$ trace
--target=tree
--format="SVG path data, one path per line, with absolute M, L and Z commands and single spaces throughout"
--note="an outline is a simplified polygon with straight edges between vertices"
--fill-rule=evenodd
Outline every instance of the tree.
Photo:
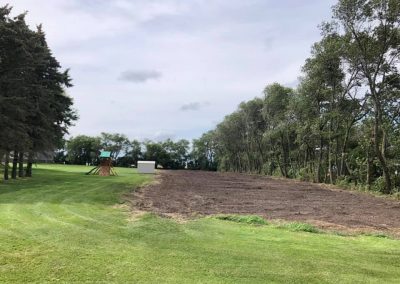
M 30 177 L 34 153 L 54 149 L 73 122 L 77 117 L 72 108 L 72 99 L 64 94 L 64 88 L 71 86 L 68 70 L 61 72 L 61 66 L 52 54 L 47 45 L 41 26 L 35 31 L 30 30 L 25 21 L 25 13 L 13 18 L 10 17 L 11 7 L 5 6 L 0 8 L 0 126 L 2 130 L 0 134 L 0 148 L 6 152 L 6 161 L 13 152 L 13 162 L 12 177 L 17 178 L 17 166 L 19 165 L 18 174 L 22 177 L 24 152 L 28 152 L 28 165 L 26 171 L 26 176 Z M 8 170 L 4 172 L 6 180 L 8 177 Z
M 148 140 L 144 142 L 145 149 L 145 153 L 143 154 L 144 160 L 148 160 L 155 161 L 156 163 L 156 168 L 157 168 L 159 164 L 163 166 L 167 164 L 169 159 L 169 156 L 166 150 L 161 143 Z
M 30 108 L 27 114 L 28 133 L 30 138 L 31 144 L 28 157 L 27 176 L 31 175 L 32 160 L 35 153 L 48 150 L 53 150 L 62 143 L 63 136 L 68 133 L 68 129 L 77 118 L 76 112 L 72 108 L 73 103 L 72 99 L 65 93 L 64 88 L 72 86 L 68 70 L 62 72 L 59 62 L 53 57 L 51 52 L 47 45 L 44 32 L 42 30 L 40 25 L 35 35 L 36 48 L 34 56 L 38 62 L 35 64 L 34 75 L 32 82 L 33 86 L 30 90 L 29 100 L 30 104 L 36 108 Z
M 101 135 L 100 140 L 101 138 L 102 149 L 106 151 L 110 151 L 111 153 L 112 158 L 115 160 L 120 156 L 121 152 L 125 151 L 129 148 L 130 144 L 129 140 L 125 135 L 117 133 L 113 134 L 102 132 Z
M 146 160 L 151 160 L 156 161 L 156 166 L 160 165 L 166 169 L 182 169 L 186 167 L 186 163 L 189 156 L 188 152 L 189 148 L 189 141 L 183 139 L 175 142 L 170 139 L 165 140 L 167 141 L 162 142 L 158 142 L 148 141 L 144 142 L 145 147 L 145 151 L 143 154 L 143 158 Z
M 163 168 L 174 169 L 184 169 L 186 166 L 186 162 L 188 158 L 189 142 L 189 141 L 182 139 L 176 142 L 172 141 L 171 139 L 167 139 L 166 141 L 162 143 L 162 147 L 164 148 L 166 153 L 167 153 L 168 159 L 162 163 Z
M 276 159 L 277 164 L 278 164 L 282 175 L 289 178 L 290 154 L 291 145 L 290 132 L 288 125 L 289 120 L 287 116 L 288 108 L 293 94 L 293 90 L 280 85 L 277 83 L 273 84 L 268 86 L 264 89 L 265 99 L 263 113 L 266 121 L 268 121 L 268 126 L 267 131 L 264 135 L 272 147 L 273 155 Z
M 8 164 L 10 152 L 14 150 L 14 156 L 16 153 L 15 149 L 25 147 L 28 140 L 27 129 L 25 122 L 25 111 L 28 107 L 26 100 L 27 76 L 24 74 L 29 73 L 30 54 L 30 48 L 28 47 L 29 39 L 29 32 L 25 23 L 23 14 L 13 18 L 9 16 L 11 12 L 11 8 L 6 5 L 0 8 L 0 34 L 2 35 L 0 41 L 0 127 L 2 130 L 0 133 L 0 148 L 5 150 L 5 164 L 4 179 L 8 180 Z
M 79 135 L 70 139 L 67 143 L 66 147 L 67 149 L 67 158 L 69 163 L 74 164 L 83 165 L 87 163 L 92 165 L 97 163 L 99 154 L 102 147 L 101 139 L 98 137 L 91 137 L 83 135 Z
M 386 118 L 385 108 L 388 98 L 385 88 L 390 82 L 391 78 L 395 77 L 398 73 L 398 67 L 400 51 L 400 4 L 398 0 L 340 0 L 338 4 L 334 7 L 334 17 L 339 23 L 344 31 L 344 35 L 347 41 L 347 59 L 350 63 L 352 69 L 360 72 L 369 91 L 368 100 L 374 120 L 373 134 L 375 151 L 382 169 L 385 180 L 385 193 L 390 193 L 392 189 L 392 182 L 386 154 L 388 144 L 387 139 L 388 135 L 384 125 Z
M 132 165 L 136 166 L 138 161 L 143 158 L 142 143 L 136 140 L 134 140 L 130 142 L 128 147 L 126 148 L 123 156 L 118 158 L 117 161 L 117 165 L 119 166 L 128 167 Z
M 193 139 L 192 146 L 192 150 L 190 155 L 189 168 L 191 169 L 206 170 L 210 170 L 214 171 L 217 170 L 216 144 L 215 131 L 209 131 L 201 136 L 199 139 Z
M 399 135 L 400 131 L 400 75 L 398 71 L 400 55 L 400 2 L 393 0 L 341 0 L 333 9 L 334 21 L 321 24 L 322 39 L 313 45 L 310 56 L 303 66 L 299 86 L 294 91 L 277 83 L 267 86 L 264 91 L 264 99 L 257 98 L 241 103 L 236 111 L 226 116 L 213 132 L 212 138 L 219 170 L 257 172 L 329 183 L 351 183 L 355 186 L 361 185 L 390 194 L 392 188 L 400 185 Z M 206 162 L 203 138 L 194 140 L 193 156 L 198 158 L 193 160 L 193 167 L 200 167 L 194 161 Z M 382 188 L 382 175 L 386 184 Z M 260 161 L 263 167 L 260 172 Z

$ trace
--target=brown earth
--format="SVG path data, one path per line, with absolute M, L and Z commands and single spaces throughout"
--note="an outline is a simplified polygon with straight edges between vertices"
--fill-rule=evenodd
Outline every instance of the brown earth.
M 386 232 L 400 236 L 400 202 L 386 198 L 373 196 L 369 194 L 336 189 L 331 189 L 321 185 L 291 180 L 244 174 L 194 171 L 161 171 L 158 175 L 158 182 L 136 192 L 131 200 L 137 209 L 144 211 L 151 211 L 162 215 L 179 216 L 187 218 L 197 215 L 228 214 L 252 214 L 259 215 L 268 219 L 278 219 L 288 221 L 299 221 L 311 223 L 321 228 L 327 229 L 366 232 L 364 231 Z

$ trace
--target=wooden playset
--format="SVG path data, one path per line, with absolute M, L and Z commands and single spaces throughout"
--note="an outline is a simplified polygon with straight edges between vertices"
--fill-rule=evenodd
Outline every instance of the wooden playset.
M 93 175 L 108 176 L 113 175 L 111 176 L 116 176 L 117 174 L 114 170 L 112 165 L 112 161 L 111 152 L 107 151 L 102 151 L 99 156 L 100 160 L 100 164 L 88 172 L 87 175 L 91 174 Z

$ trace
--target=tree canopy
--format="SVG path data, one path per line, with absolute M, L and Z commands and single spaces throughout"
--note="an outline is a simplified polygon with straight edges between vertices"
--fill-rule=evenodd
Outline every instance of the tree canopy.
M 16 178 L 17 168 L 19 162 L 19 176 L 23 175 L 23 160 L 27 154 L 28 164 L 25 175 L 30 176 L 33 159 L 36 153 L 52 150 L 59 146 L 64 135 L 77 117 L 76 112 L 72 109 L 73 101 L 65 92 L 65 88 L 72 86 L 68 70 L 61 70 L 61 66 L 48 47 L 42 27 L 38 26 L 35 30 L 31 30 L 25 22 L 25 14 L 21 14 L 15 17 L 11 17 L 11 8 L 7 5 L 0 8 L 0 129 L 0 155 L 5 157 L 4 179 L 8 179 L 8 165 L 10 154 L 13 158 L 12 178 Z
M 208 135 L 204 135 L 199 140 L 195 140 L 194 145 L 213 145 L 211 150 L 201 151 L 202 155 L 197 158 L 198 163 L 204 165 L 216 163 L 219 170 L 262 173 L 270 175 L 277 175 L 319 182 L 350 184 L 387 193 L 399 190 L 400 184 L 399 128 L 400 116 L 400 79 L 398 70 L 400 57 L 400 2 L 396 0 L 340 0 L 333 8 L 333 21 L 321 24 L 322 39 L 313 45 L 310 56 L 303 66 L 299 84 L 296 89 L 291 89 L 276 83 L 267 86 L 264 91 L 264 97 L 251 100 L 240 104 L 238 110 L 228 116 Z

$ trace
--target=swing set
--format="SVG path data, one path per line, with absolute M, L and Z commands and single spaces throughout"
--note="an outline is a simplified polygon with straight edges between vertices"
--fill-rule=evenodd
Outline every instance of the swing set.
M 117 174 L 113 168 L 112 163 L 111 151 L 102 151 L 99 156 L 100 160 L 100 164 L 92 169 L 88 172 L 87 171 L 86 175 L 90 175 L 109 176 L 117 176 Z

